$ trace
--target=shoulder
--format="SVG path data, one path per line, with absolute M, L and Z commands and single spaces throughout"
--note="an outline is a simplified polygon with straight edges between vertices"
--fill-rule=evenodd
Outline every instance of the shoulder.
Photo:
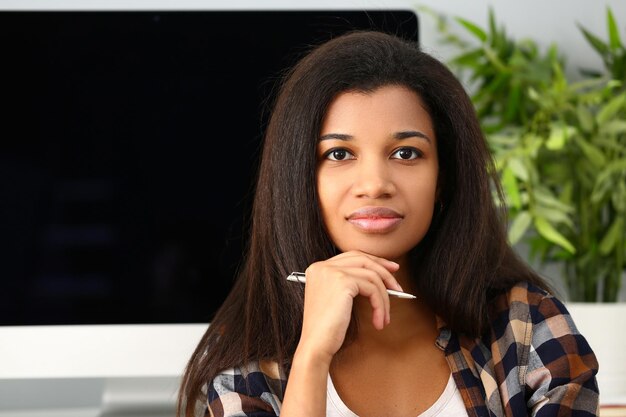
M 533 284 L 524 281 L 518 283 L 505 292 L 496 297 L 491 303 L 490 314 L 493 326 L 511 326 L 511 321 L 533 325 L 555 318 L 564 320 L 562 324 L 566 327 L 575 329 L 574 323 L 572 322 L 566 307 L 560 299 L 543 289 Z
M 566 306 L 560 299 L 544 290 L 528 283 L 523 282 L 517 284 L 498 300 L 494 304 L 495 311 L 494 322 L 496 327 L 506 326 L 517 330 L 512 332 L 518 336 L 523 333 L 526 343 L 532 345 L 532 354 L 540 357 L 544 366 L 560 357 L 574 355 L 588 359 L 590 363 L 596 367 L 595 358 L 591 349 L 585 338 L 579 331 Z
M 242 365 L 224 370 L 207 384 L 207 405 L 210 411 L 210 415 L 221 416 L 249 415 L 252 411 L 255 416 L 268 415 L 278 415 L 282 401 L 286 381 L 281 372 L 277 363 L 270 361 L 253 361 Z
M 588 354 L 587 344 L 577 327 L 575 322 L 571 316 L 566 304 L 559 297 L 536 285 L 524 281 L 516 284 L 507 291 L 501 294 L 491 302 L 490 310 L 491 329 L 498 333 L 506 331 L 514 331 L 518 333 L 523 330 L 532 334 L 534 343 L 541 343 L 566 336 L 574 336 L 578 343 L 578 348 Z
M 489 310 L 490 318 L 490 325 L 488 331 L 483 338 L 483 342 L 502 354 L 503 365 L 512 368 L 525 365 L 532 347 L 536 348 L 552 338 L 551 332 L 576 334 L 577 332 L 564 305 L 558 298 L 539 287 L 527 282 L 519 282 L 492 300 Z M 505 352 L 511 352 L 511 347 L 516 354 L 507 356 Z
M 568 336 L 572 336 L 578 343 L 578 348 L 588 354 L 588 345 L 580 334 L 565 305 L 559 298 L 543 289 L 527 282 L 520 282 L 494 299 L 490 307 L 490 327 L 491 337 L 501 342 L 515 343 L 536 348 L 540 346 L 556 348 L 558 343 Z

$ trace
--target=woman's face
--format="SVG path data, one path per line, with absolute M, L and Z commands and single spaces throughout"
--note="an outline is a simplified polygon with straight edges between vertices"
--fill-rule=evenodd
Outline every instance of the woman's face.
M 393 260 L 401 260 L 425 235 L 431 222 L 437 195 L 438 162 L 437 145 L 431 118 L 418 95 L 407 88 L 399 86 L 383 86 L 371 93 L 345 92 L 336 97 L 325 115 L 317 148 L 318 163 L 316 184 L 324 223 L 332 241 L 341 251 L 358 250 Z

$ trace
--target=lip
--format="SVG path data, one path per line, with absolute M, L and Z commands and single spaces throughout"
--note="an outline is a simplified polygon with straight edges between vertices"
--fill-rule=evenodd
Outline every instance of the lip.
M 387 233 L 396 227 L 402 220 L 403 216 L 391 208 L 375 206 L 367 206 L 359 209 L 350 214 L 347 218 L 349 222 L 360 230 L 367 233 Z

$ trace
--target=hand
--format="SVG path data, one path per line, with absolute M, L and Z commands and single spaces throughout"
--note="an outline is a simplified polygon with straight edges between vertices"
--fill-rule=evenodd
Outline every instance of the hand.
M 390 321 L 390 304 L 387 289 L 402 290 L 392 273 L 398 270 L 399 266 L 397 263 L 359 251 L 349 251 L 326 260 L 311 264 L 305 271 L 306 278 L 303 326 L 298 350 L 312 353 L 320 359 L 330 361 L 343 344 L 348 326 L 350 322 L 354 298 L 359 295 L 368 298 L 372 309 L 372 323 L 376 329 L 383 329 Z

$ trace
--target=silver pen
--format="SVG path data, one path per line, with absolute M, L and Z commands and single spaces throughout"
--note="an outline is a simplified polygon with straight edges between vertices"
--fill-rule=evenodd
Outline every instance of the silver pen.
M 287 280 L 293 282 L 306 283 L 306 278 L 304 273 L 300 272 L 293 272 L 287 276 Z M 389 289 L 386 289 L 387 293 L 391 296 L 394 296 L 399 298 L 410 299 L 416 299 L 417 297 L 411 294 L 406 293 Z

